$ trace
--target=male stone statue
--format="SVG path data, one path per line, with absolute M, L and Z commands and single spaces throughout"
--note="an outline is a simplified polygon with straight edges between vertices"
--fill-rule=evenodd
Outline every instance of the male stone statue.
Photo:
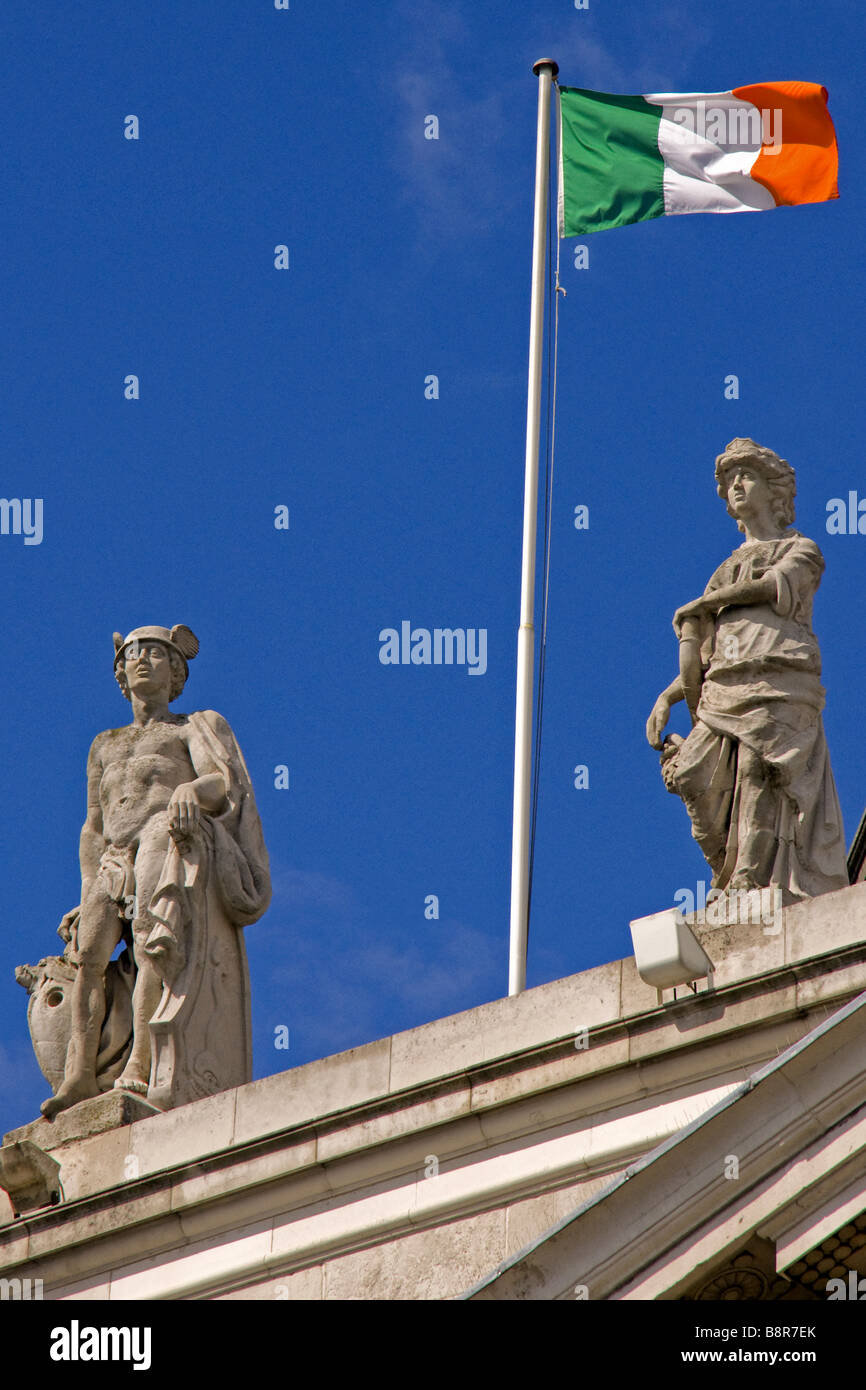
M 132 723 L 97 735 L 89 753 L 87 816 L 80 839 L 81 903 L 61 922 L 60 933 L 68 943 L 62 960 L 37 972 L 23 966 L 18 979 L 29 988 L 46 976 L 59 999 L 66 978 L 68 1037 L 62 1081 L 41 1109 L 47 1118 L 112 1086 L 144 1096 L 158 1108 L 168 1108 L 251 1079 L 248 972 L 240 928 L 261 917 L 271 899 L 268 860 L 248 771 L 228 723 L 215 711 L 175 714 L 168 707 L 180 694 L 200 644 L 187 626 L 167 628 L 150 626 L 114 636 L 116 680 L 132 707 Z M 125 1003 L 113 952 L 131 934 L 135 968 L 132 1002 L 132 1035 L 121 1055 L 106 1016 L 106 979 L 110 979 L 112 1000 Z M 104 1066 L 106 1033 L 111 1035 L 113 1066 Z
M 716 459 L 716 487 L 745 539 L 712 575 L 702 596 L 676 610 L 673 622 L 680 645 L 680 674 L 657 699 L 647 724 L 647 739 L 661 754 L 665 786 L 682 797 L 692 822 L 693 833 L 713 871 L 713 888 L 737 892 L 777 885 L 788 902 L 848 886 L 841 814 L 824 735 L 820 652 L 812 627 L 812 601 L 825 566 L 818 546 L 794 529 L 795 470 L 771 450 L 739 437 Z M 663 735 L 673 703 L 686 699 L 694 727 L 686 739 Z

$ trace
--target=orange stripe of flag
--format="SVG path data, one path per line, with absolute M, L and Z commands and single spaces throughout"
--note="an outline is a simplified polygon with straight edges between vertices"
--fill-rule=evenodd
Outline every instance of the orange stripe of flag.
M 834 126 L 827 105 L 827 90 L 820 85 L 802 82 L 779 82 L 733 88 L 734 95 L 750 102 L 760 110 L 770 112 L 771 131 L 775 133 L 781 120 L 781 145 L 775 148 L 765 140 L 751 170 L 751 178 L 766 187 L 779 206 L 818 202 L 838 197 L 838 151 Z M 781 117 L 771 114 L 781 110 Z

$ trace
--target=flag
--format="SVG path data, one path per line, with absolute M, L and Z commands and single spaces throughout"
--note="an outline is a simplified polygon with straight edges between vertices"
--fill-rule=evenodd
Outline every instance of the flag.
M 718 93 L 615 95 L 575 88 L 560 87 L 559 192 L 559 235 L 573 236 L 673 214 L 746 212 L 837 198 L 838 155 L 835 132 L 823 86 L 802 82 L 780 82 L 745 86 Z

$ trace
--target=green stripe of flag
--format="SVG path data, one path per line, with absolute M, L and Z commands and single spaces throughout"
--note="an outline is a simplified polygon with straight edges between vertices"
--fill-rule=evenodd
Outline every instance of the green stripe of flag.
M 572 236 L 616 227 L 664 215 L 663 179 L 664 161 L 658 149 L 658 131 L 662 106 L 649 104 L 640 96 L 613 95 L 580 89 L 560 87 L 561 122 L 560 171 L 560 236 Z

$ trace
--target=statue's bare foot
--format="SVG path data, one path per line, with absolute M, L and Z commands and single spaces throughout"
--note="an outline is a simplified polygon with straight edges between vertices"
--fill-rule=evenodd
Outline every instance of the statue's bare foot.
M 96 1097 L 101 1093 L 94 1082 L 89 1082 L 85 1079 L 76 1079 L 63 1083 L 57 1093 L 43 1102 L 40 1108 L 43 1115 L 47 1120 L 52 1120 L 56 1114 L 84 1100 Z
M 132 1095 L 147 1095 L 147 1089 L 150 1083 L 150 1057 L 141 1062 L 135 1055 L 130 1057 L 114 1085 L 114 1091 L 132 1091 Z
M 133 1074 L 128 1075 L 124 1073 L 114 1081 L 114 1089 L 124 1090 L 133 1094 L 146 1096 L 149 1088 L 148 1082 Z

